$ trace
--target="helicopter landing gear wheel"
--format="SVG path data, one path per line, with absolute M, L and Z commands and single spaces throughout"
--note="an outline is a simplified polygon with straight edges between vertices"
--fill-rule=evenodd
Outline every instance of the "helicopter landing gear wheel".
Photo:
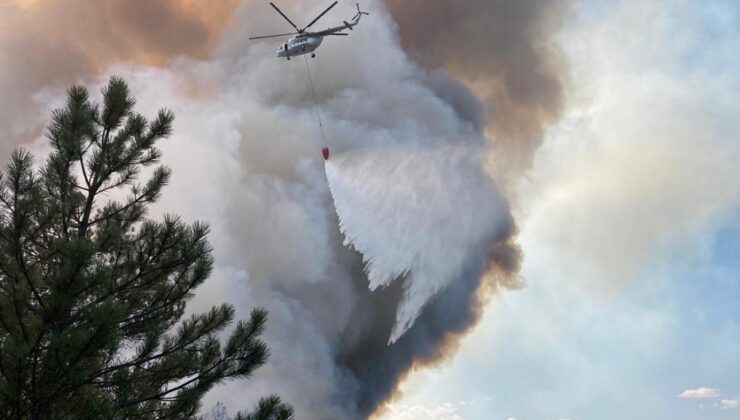
M 313 52 L 311 55 L 312 58 L 315 58 L 316 56 L 315 52 L 314 54 Z
M 289 56 L 287 56 L 287 61 L 290 61 L 291 59 L 291 57 Z

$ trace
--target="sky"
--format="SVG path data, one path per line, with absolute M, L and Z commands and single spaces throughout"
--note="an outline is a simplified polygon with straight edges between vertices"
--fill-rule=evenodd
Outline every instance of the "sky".
M 350 412 L 337 389 L 360 379 L 358 398 L 380 406 L 374 420 L 740 419 L 740 183 L 740 3 L 734 0 L 668 0 L 464 1 L 461 12 L 442 1 L 392 0 L 362 4 L 371 14 L 349 37 L 325 42 L 316 64 L 319 95 L 332 148 L 342 153 L 373 145 L 407 163 L 429 156 L 429 167 L 450 170 L 430 157 L 439 152 L 404 155 L 396 150 L 461 145 L 476 153 L 510 207 L 490 219 L 491 227 L 510 215 L 518 233 L 505 229 L 498 239 L 521 255 L 510 280 L 497 279 L 497 268 L 473 278 L 472 309 L 427 302 L 427 308 L 443 308 L 464 326 L 447 325 L 431 356 L 412 346 L 413 363 L 396 367 L 369 398 L 362 388 L 364 363 L 338 360 L 356 357 L 362 344 L 343 346 L 364 332 L 353 320 L 368 295 L 350 289 L 364 280 L 359 257 L 345 248 L 316 145 L 306 138 L 318 135 L 302 68 L 288 67 L 274 58 L 274 44 L 248 44 L 245 37 L 282 27 L 278 17 L 260 1 L 223 1 L 213 8 L 193 0 L 126 3 L 108 0 L 89 8 L 75 0 L 65 7 L 82 7 L 96 25 L 67 25 L 59 2 L 7 0 L 0 4 L 0 125 L 0 156 L 20 144 L 44 154 L 43 127 L 47 111 L 60 103 L 65 84 L 82 83 L 97 89 L 111 73 L 126 76 L 145 113 L 167 105 L 177 113 L 175 143 L 164 145 L 165 162 L 175 170 L 171 189 L 151 214 L 175 211 L 187 220 L 204 219 L 212 223 L 217 265 L 213 279 L 198 293 L 192 311 L 226 300 L 246 314 L 255 304 L 266 305 L 283 332 L 267 329 L 274 359 L 256 376 L 254 387 L 231 384 L 208 395 L 208 404 L 224 400 L 230 407 L 274 390 L 296 405 L 303 418 L 340 418 Z M 323 2 L 287 2 L 292 15 L 311 17 Z M 445 173 L 453 187 L 474 196 L 480 190 L 465 184 L 467 171 Z M 438 208 L 456 196 L 432 193 L 422 204 Z M 436 318 L 424 312 L 408 338 Z M 452 275 L 439 280 L 451 290 L 465 282 Z M 388 333 L 382 333 L 380 352 L 407 354 L 386 345 Z M 395 243 L 425 243 L 430 237 L 409 237 Z M 371 318 L 395 311 L 382 305 L 383 311 L 361 313 Z M 385 366 L 383 354 L 368 358 Z M 375 229 L 376 239 L 382 243 L 383 229 Z M 482 193 L 499 196 L 487 186 Z

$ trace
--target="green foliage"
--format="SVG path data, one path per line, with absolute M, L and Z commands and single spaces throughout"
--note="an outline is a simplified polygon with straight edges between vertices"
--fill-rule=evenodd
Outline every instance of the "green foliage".
M 241 413 L 237 414 L 234 420 L 294 420 L 293 408 L 281 402 L 280 398 L 272 394 L 271 396 L 261 399 L 257 405 L 251 413 L 245 415 Z
M 213 407 L 207 415 L 202 417 L 200 420 L 295 420 L 293 407 L 283 403 L 278 396 L 272 395 L 261 399 L 257 405 L 253 409 L 251 413 L 247 414 L 240 412 L 233 418 L 228 415 L 226 408 L 223 403 L 219 402 Z
M 133 112 L 134 102 L 124 81 L 114 77 L 104 89 L 102 106 L 92 104 L 85 88 L 70 88 L 65 108 L 55 111 L 47 134 L 53 150 L 43 166 L 35 169 L 30 153 L 17 150 L 0 179 L 0 417 L 10 419 L 87 418 L 192 418 L 199 409 L 202 396 L 215 385 L 227 379 L 246 377 L 267 360 L 268 350 L 259 337 L 265 327 L 266 311 L 255 310 L 248 321 L 240 321 L 223 345 L 216 336 L 234 320 L 234 309 L 226 304 L 181 321 L 192 292 L 208 278 L 213 266 L 212 249 L 207 240 L 208 228 L 204 223 L 185 224 L 177 217 L 168 215 L 160 222 L 145 220 L 148 205 L 156 201 L 171 177 L 170 169 L 158 165 L 161 155 L 155 144 L 172 133 L 173 114 L 163 109 L 152 122 Z M 273 409 L 273 417 L 247 417 L 258 419 L 287 419 L 274 416 L 291 410 L 272 396 L 263 402 L 266 410 Z M 152 167 L 147 182 L 138 182 L 143 169 Z

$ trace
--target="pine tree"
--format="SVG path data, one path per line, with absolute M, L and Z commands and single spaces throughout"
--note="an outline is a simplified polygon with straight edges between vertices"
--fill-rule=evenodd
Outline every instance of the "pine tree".
M 234 308 L 226 304 L 214 307 L 207 313 L 184 317 L 186 303 L 211 272 L 213 261 L 206 223 L 186 224 L 176 216 L 166 215 L 161 222 L 146 219 L 147 207 L 157 200 L 171 176 L 169 168 L 156 166 L 146 182 L 138 183 L 142 169 L 159 165 L 161 154 L 155 144 L 172 133 L 173 113 L 162 109 L 152 122 L 133 111 L 135 103 L 124 80 L 113 78 L 102 91 L 103 104 L 92 104 L 86 88 L 69 88 L 65 107 L 52 113 L 48 136 L 53 150 L 40 168 L 35 168 L 30 153 L 16 150 L 0 180 L 0 417 L 6 419 L 104 419 L 195 418 L 203 394 L 225 380 L 247 377 L 268 358 L 268 348 L 259 338 L 265 327 L 266 311 L 257 308 L 248 321 L 239 321 L 223 344 L 217 337 L 234 319 Z M 277 400 L 267 418 L 290 419 L 293 412 Z M 119 201 L 108 198 L 115 192 L 128 197 Z

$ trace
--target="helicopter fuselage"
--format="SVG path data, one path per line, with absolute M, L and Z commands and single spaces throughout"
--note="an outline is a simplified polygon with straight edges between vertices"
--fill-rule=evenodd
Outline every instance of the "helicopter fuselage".
M 277 57 L 282 58 L 287 58 L 294 57 L 314 52 L 322 43 L 324 37 L 320 35 L 303 34 L 292 38 L 282 44 L 277 51 Z
M 357 3 L 357 14 L 349 21 L 343 21 L 341 25 L 314 32 L 306 31 L 329 11 L 338 4 L 338 0 L 333 3 L 309 24 L 302 28 L 297 27 L 274 3 L 269 3 L 297 32 L 253 37 L 249 38 L 251 40 L 257 40 L 295 35 L 287 41 L 281 44 L 276 53 L 277 57 L 289 60 L 293 57 L 311 53 L 310 54 L 315 57 L 314 51 L 322 44 L 325 36 L 347 36 L 346 30 L 351 30 L 360 23 L 362 16 L 369 14 L 360 9 L 359 3 Z

